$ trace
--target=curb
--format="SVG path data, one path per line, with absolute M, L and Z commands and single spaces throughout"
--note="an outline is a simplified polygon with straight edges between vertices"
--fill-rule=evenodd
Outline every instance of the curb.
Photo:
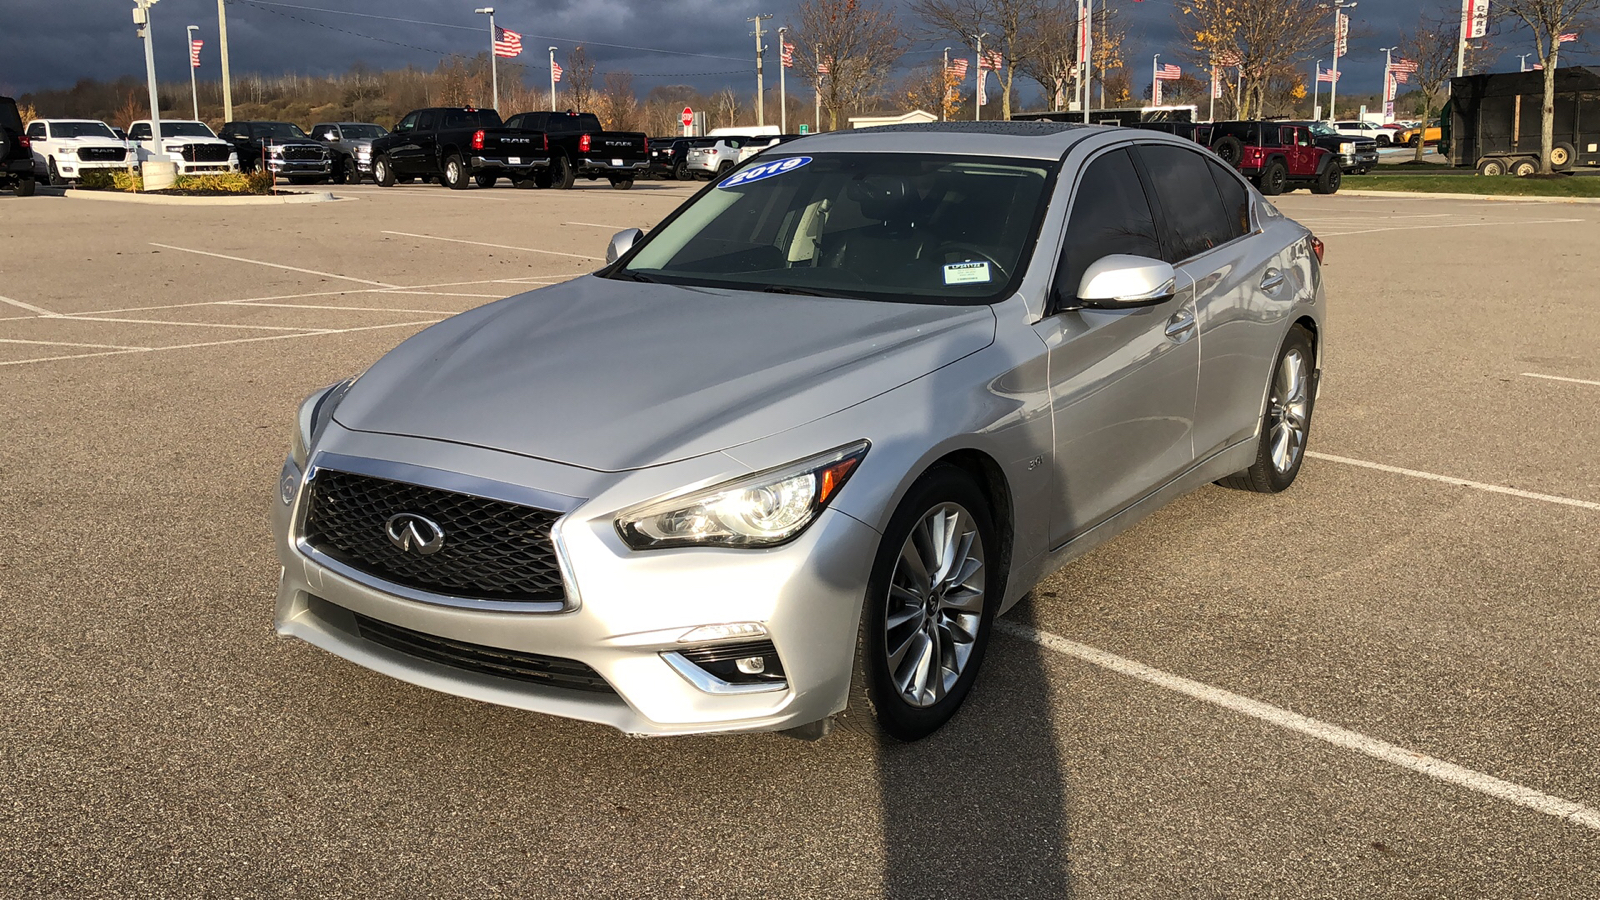
M 337 197 L 331 192 L 300 193 L 282 196 L 221 196 L 193 197 L 139 194 L 123 192 L 72 190 L 63 190 L 57 195 L 69 199 L 160 205 L 193 206 L 240 206 L 273 205 L 331 202 L 357 199 L 353 197 Z
M 1536 202 L 1582 204 L 1600 204 L 1600 198 L 1588 197 L 1550 197 L 1470 194 L 1464 193 L 1363 190 L 1351 190 L 1341 189 L 1338 194 L 1366 197 L 1478 200 L 1498 202 Z

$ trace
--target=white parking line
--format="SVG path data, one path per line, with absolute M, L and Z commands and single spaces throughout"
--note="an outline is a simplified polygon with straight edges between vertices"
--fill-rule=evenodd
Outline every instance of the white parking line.
M 241 303 L 235 305 L 244 305 L 254 307 L 313 310 L 344 311 L 398 313 L 421 314 L 433 314 L 446 315 L 446 311 L 426 309 L 378 307 L 344 306 L 278 303 Z
M 565 225 L 572 225 L 605 229 L 623 230 L 627 228 L 638 227 L 648 227 L 646 226 L 624 226 L 595 223 L 579 222 L 574 221 L 562 223 Z
M 150 242 L 152 246 L 228 260 L 314 275 L 376 286 L 386 288 L 394 288 L 400 286 L 387 283 L 280 264 L 169 245 L 154 242 Z
M 305 332 L 322 330 L 301 327 L 196 322 L 153 320 L 145 320 L 130 318 L 101 317 L 90 315 L 80 315 L 72 317 L 74 321 L 86 321 L 118 323 L 221 328 Z
M 88 343 L 0 338 L 0 343 L 14 344 L 60 346 L 123 350 L 146 350 L 151 348 L 122 345 L 108 345 Z
M 1199 682 L 1047 632 L 1040 631 L 1015 622 L 1002 620 L 995 623 L 996 629 L 1068 656 L 1190 697 L 1377 760 L 1600 832 L 1600 810 L 1401 747 L 1357 732 Z
M 603 258 L 587 255 L 498 244 L 394 231 L 381 231 L 385 234 L 415 238 L 457 243 L 491 248 L 513 250 L 548 254 L 574 258 L 604 261 Z
M 1473 481 L 1460 478 L 1381 464 L 1318 452 L 1307 451 L 1307 457 L 1417 478 L 1553 504 L 1571 506 L 1584 509 L 1600 511 L 1600 503 L 1527 491 L 1519 489 Z
M 1572 218 L 1556 219 L 1504 221 L 1461 223 L 1429 225 L 1407 225 L 1388 228 L 1375 228 L 1350 231 L 1338 231 L 1322 233 L 1320 237 L 1333 237 L 1407 230 L 1416 230 L 1473 227 L 1518 226 L 1544 224 L 1558 224 L 1580 222 L 1585 220 Z
M 1521 373 L 1524 377 L 1588 385 L 1600 386 L 1600 380 L 1590 380 L 1534 373 L 1529 372 Z
M 438 323 L 442 318 L 431 318 L 424 320 L 337 329 L 307 330 L 292 334 L 280 334 L 149 348 L 110 350 L 101 352 L 9 361 L 0 361 L 0 366 L 9 366 L 137 353 L 153 353 L 165 351 L 280 340 L 348 333 Z
M 25 302 L 2 296 L 0 296 L 0 303 L 5 303 L 32 312 L 42 316 L 52 316 L 56 314 L 39 307 Z

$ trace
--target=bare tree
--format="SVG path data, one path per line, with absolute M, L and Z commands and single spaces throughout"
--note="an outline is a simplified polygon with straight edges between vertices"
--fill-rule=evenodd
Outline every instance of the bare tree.
M 1554 115 L 1555 81 L 1562 35 L 1576 32 L 1583 26 L 1593 24 L 1600 15 L 1600 0 L 1501 0 L 1500 7 L 1502 17 L 1519 22 L 1533 33 L 1535 51 L 1543 67 L 1543 98 L 1541 116 L 1540 173 L 1551 174 L 1557 164 L 1564 167 L 1571 162 L 1570 149 L 1562 148 L 1568 154 L 1565 160 L 1553 159 L 1554 145 Z
M 597 101 L 597 109 L 607 130 L 618 131 L 635 131 L 640 127 L 638 103 L 632 84 L 632 74 L 625 72 L 611 72 L 604 75 L 602 90 Z
M 886 84 L 892 66 L 902 53 L 905 37 L 893 10 L 874 0 L 803 0 L 796 11 L 800 26 L 796 29 L 796 72 L 800 80 L 809 83 L 820 93 L 822 106 L 829 111 L 829 129 L 838 128 L 840 111 L 847 109 L 858 109 L 866 99 Z M 826 71 L 819 73 L 819 62 Z
M 932 60 L 913 66 L 897 94 L 911 108 L 933 112 L 947 119 L 957 118 L 959 110 L 956 93 L 957 83 L 951 73 L 945 69 L 943 58 L 936 57 Z
M 589 111 L 596 98 L 594 87 L 595 65 L 582 45 L 574 48 L 568 55 L 568 64 L 564 69 L 563 76 L 567 82 L 568 105 L 575 111 Z
M 743 108 L 738 95 L 732 88 L 725 87 L 714 94 L 710 100 L 713 114 L 713 123 L 720 121 L 726 123 L 721 127 L 735 127 Z
M 1069 90 L 1075 85 L 1078 62 L 1078 27 L 1076 1 L 1054 0 L 1045 14 L 1034 16 L 1018 41 L 1029 48 L 1021 59 L 1011 59 L 1012 70 L 1038 83 L 1043 90 L 1048 107 L 1053 110 L 1064 109 Z
M 985 51 L 997 51 L 1002 55 L 1003 68 L 997 73 L 1002 86 L 1002 117 L 1010 119 L 1014 80 L 1018 72 L 1033 65 L 1033 53 L 1042 48 L 1028 37 L 1037 30 L 1043 17 L 1063 15 L 1066 8 L 1065 0 L 913 0 L 909 8 L 931 28 L 940 33 L 955 33 L 964 44 L 976 52 L 978 41 L 976 36 L 987 32 L 989 36 L 982 41 Z
M 1192 62 L 1208 71 L 1214 65 L 1237 65 L 1243 80 L 1243 104 L 1237 115 L 1241 118 L 1262 115 L 1274 73 L 1295 67 L 1310 58 L 1315 47 L 1332 40 L 1332 20 L 1317 0 L 1185 0 L 1174 14 Z

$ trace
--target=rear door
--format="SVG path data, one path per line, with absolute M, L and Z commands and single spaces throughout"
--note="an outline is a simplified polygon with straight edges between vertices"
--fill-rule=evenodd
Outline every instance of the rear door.
M 1265 372 L 1270 368 L 1277 319 L 1261 315 L 1264 291 L 1274 298 L 1283 296 L 1288 282 L 1271 249 L 1253 238 L 1252 194 L 1237 174 L 1185 148 L 1147 145 L 1139 149 L 1158 202 L 1167 258 L 1193 285 L 1193 311 L 1198 331 L 1199 369 L 1194 428 L 1195 458 L 1202 459 L 1254 434 Z
M 1084 168 L 1076 186 L 1053 291 L 1051 312 L 1034 326 L 1047 348 L 1055 447 L 1050 546 L 1057 547 L 1117 514 L 1185 470 L 1193 460 L 1192 427 L 1199 360 L 1192 322 L 1192 291 L 1180 273 L 1177 296 L 1157 306 L 1116 311 L 1073 308 L 1084 271 L 1094 262 L 1114 253 L 1161 259 L 1163 250 L 1153 208 L 1128 147 L 1103 152 Z M 1190 328 L 1181 328 L 1184 315 L 1189 314 Z

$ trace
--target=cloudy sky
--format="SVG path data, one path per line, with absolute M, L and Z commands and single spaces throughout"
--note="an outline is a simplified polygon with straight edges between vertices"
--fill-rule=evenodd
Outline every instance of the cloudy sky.
M 498 23 L 524 34 L 524 61 L 542 64 L 547 46 L 558 46 L 558 62 L 573 45 L 584 43 L 600 69 L 633 71 L 641 94 L 655 83 L 688 83 L 707 90 L 727 84 L 753 92 L 753 43 L 746 17 L 773 12 L 772 27 L 792 21 L 797 0 L 486 0 L 496 4 Z M 488 41 L 486 17 L 473 14 L 474 0 L 228 0 L 231 63 L 236 77 L 243 72 L 320 74 L 343 71 L 358 60 L 382 69 L 413 64 L 429 69 L 445 54 L 482 52 Z M 34 89 L 69 86 L 78 79 L 144 75 L 143 51 L 131 21 L 132 0 L 4 0 L 4 29 L 0 31 L 0 92 L 15 94 Z M 1453 0 L 1361 0 L 1352 14 L 1355 31 L 1339 85 L 1344 91 L 1375 92 L 1380 88 L 1383 54 L 1375 48 L 1395 44 L 1401 30 L 1414 25 L 1423 6 Z M 186 77 L 185 25 L 197 24 L 206 43 L 200 75 L 206 80 L 220 78 L 215 47 L 217 16 L 215 0 L 162 0 L 153 10 L 159 78 L 172 81 Z M 1148 84 L 1151 53 L 1179 51 L 1172 18 L 1176 0 L 1108 0 L 1122 9 L 1131 31 L 1130 57 L 1140 87 Z M 907 66 L 939 54 L 950 39 L 925 35 L 903 61 Z M 1500 69 L 1515 69 L 1521 40 L 1506 35 Z M 1592 53 L 1577 53 L 1574 62 L 1594 61 Z M 1570 50 L 1591 46 L 1587 39 Z

